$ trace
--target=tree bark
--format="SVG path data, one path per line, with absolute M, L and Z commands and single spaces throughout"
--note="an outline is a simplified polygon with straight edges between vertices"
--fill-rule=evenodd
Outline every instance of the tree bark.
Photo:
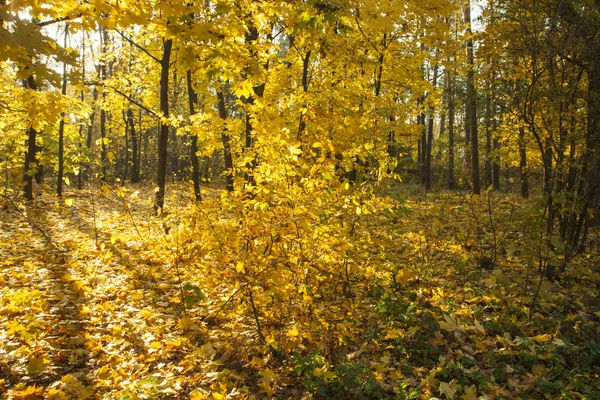
M 106 112 L 104 109 L 104 105 L 102 103 L 100 113 L 100 126 L 101 148 L 101 170 L 102 174 L 101 179 L 104 182 L 107 178 L 107 166 L 106 129 L 106 118 L 107 120 Z M 102 52 L 104 56 L 107 51 L 107 37 L 106 28 L 100 28 Z M 100 79 L 103 80 L 107 78 L 107 73 L 106 62 L 102 61 L 100 68 Z M 103 91 L 102 98 L 105 99 L 107 94 Z
M 428 125 L 427 140 L 425 148 L 425 189 L 430 191 L 432 182 L 431 177 L 431 159 L 433 142 L 435 109 L 432 105 L 429 108 L 429 118 Z M 437 84 L 438 72 L 438 65 L 436 64 L 433 69 L 433 73 L 432 84 L 435 89 Z
M 302 80 L 301 78 L 303 93 L 307 94 L 308 90 L 309 81 L 308 78 L 309 68 L 311 53 L 310 49 L 303 59 L 303 65 Z M 301 110 L 299 118 L 299 123 L 297 135 L 296 140 L 300 141 L 303 133 L 306 128 L 306 124 L 304 118 L 305 111 Z M 302 108 L 307 108 L 308 104 L 304 103 Z
M 36 164 L 37 158 L 36 154 L 37 150 L 37 146 L 36 141 L 38 132 L 32 127 L 28 127 L 28 132 L 27 149 L 24 166 L 24 179 L 25 183 L 24 190 L 24 197 L 29 200 L 33 200 L 33 177 L 36 171 L 37 166 Z M 34 76 L 32 75 L 26 79 L 24 83 L 27 88 L 36 92 L 37 86 Z
M 493 83 L 489 82 L 488 94 L 486 94 L 485 117 L 485 157 L 484 180 L 486 188 L 492 185 L 492 164 L 491 160 L 492 148 L 492 121 L 493 117 L 492 112 L 492 104 L 493 100 L 492 95 L 492 89 Z
M 192 178 L 194 189 L 194 193 L 196 201 L 202 201 L 200 186 L 200 181 L 199 162 L 197 152 L 198 151 L 197 144 L 197 135 L 192 133 L 191 137 L 190 156 L 192 167 Z M 186 75 L 186 79 L 188 94 L 188 101 L 190 117 L 195 114 L 195 106 L 198 101 L 198 97 L 193 87 L 191 71 L 187 69 Z
M 169 74 L 170 62 L 173 40 L 163 40 L 163 53 L 161 61 L 160 96 L 160 109 L 162 116 L 160 123 L 160 128 L 158 150 L 157 183 L 158 187 L 155 199 L 154 208 L 155 214 L 163 209 L 164 203 L 168 149 L 169 127 L 168 123 L 169 111 L 169 101 L 168 97 L 169 91 Z
M 529 198 L 529 188 L 528 179 L 527 162 L 527 158 L 525 138 L 525 131 L 524 127 L 519 127 L 519 141 L 520 167 L 520 175 L 521 185 L 520 189 L 521 197 L 525 198 Z
M 448 179 L 447 183 L 450 190 L 456 190 L 456 182 L 454 172 L 455 165 L 454 130 L 455 108 L 455 99 L 454 72 L 446 68 L 446 76 L 448 80 L 448 99 L 447 97 L 448 105 L 448 142 L 449 140 L 448 149 Z
M 222 136 L 222 141 L 224 149 L 225 181 L 226 179 L 226 190 L 229 192 L 233 192 L 234 188 L 233 175 L 233 165 L 231 145 L 231 140 L 226 128 L 223 129 Z M 219 115 L 221 119 L 226 120 L 228 116 L 227 113 L 223 92 L 222 90 L 217 92 L 218 102 L 218 107 Z
M 65 114 L 64 110 L 61 114 L 61 119 L 59 123 L 58 142 L 58 161 L 57 184 L 57 196 L 62 198 L 63 186 L 64 164 L 64 138 L 65 118 Z M 67 68 L 66 63 L 63 63 L 62 83 L 61 88 L 61 94 L 66 97 L 67 87 Z M 68 24 L 65 24 L 64 40 L 64 44 L 63 48 L 67 48 Z
M 471 21 L 470 0 L 467 0 L 464 7 L 464 15 L 468 39 L 466 44 L 467 60 L 467 68 L 468 68 L 466 81 L 467 93 L 467 120 L 468 132 L 471 145 L 471 177 L 472 191 L 475 195 L 480 193 L 479 155 L 477 125 L 477 104 L 475 84 L 475 68 L 473 42 L 472 36 Z

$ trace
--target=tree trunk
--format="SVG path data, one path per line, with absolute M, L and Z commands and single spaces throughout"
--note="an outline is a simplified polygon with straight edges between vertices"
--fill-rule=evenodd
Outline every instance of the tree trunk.
M 106 112 L 104 109 L 104 105 L 102 103 L 100 113 L 100 125 L 101 147 L 101 170 L 102 174 L 101 179 L 104 182 L 107 178 L 107 164 L 106 131 L 106 118 L 107 120 Z M 107 51 L 107 34 L 105 28 L 101 28 L 100 34 L 101 38 L 101 43 L 103 56 Z M 100 68 L 100 79 L 103 80 L 107 78 L 107 73 L 106 62 L 102 61 Z M 103 90 L 102 97 L 104 99 L 106 98 L 106 94 Z
M 311 54 L 311 51 L 309 50 L 303 59 L 302 85 L 303 91 L 306 94 L 308 91 L 308 87 L 309 83 L 308 78 L 309 66 Z M 301 110 L 299 119 L 299 123 L 297 135 L 296 140 L 300 141 L 303 133 L 306 127 L 306 124 L 304 120 L 304 115 L 305 111 Z M 307 108 L 308 105 L 305 102 L 303 105 L 303 109 Z
M 585 178 L 584 199 L 582 212 L 584 216 L 585 222 L 581 239 L 581 244 L 585 244 L 588 229 L 592 226 L 592 220 L 589 215 L 595 213 L 600 213 L 600 46 L 597 41 L 588 44 L 590 61 L 588 72 L 588 104 L 586 142 L 586 146 L 587 154 L 584 173 Z M 600 9 L 600 5 L 597 1 L 596 10 Z
M 466 81 L 467 93 L 467 120 L 468 132 L 470 136 L 471 148 L 471 177 L 472 191 L 475 195 L 480 193 L 479 153 L 478 143 L 477 122 L 477 105 L 475 83 L 475 71 L 474 54 L 472 34 L 471 23 L 470 0 L 467 0 L 464 7 L 464 15 L 468 38 L 466 46 L 467 56 L 467 68 L 468 68 Z
M 485 146 L 485 159 L 484 180 L 486 188 L 492 185 L 492 164 L 491 160 L 492 148 L 492 127 L 491 127 L 493 115 L 492 114 L 492 90 L 491 86 L 493 85 L 490 81 L 489 85 L 488 92 L 486 96 L 485 119 L 485 137 L 486 141 Z
M 425 115 L 422 109 L 417 118 L 417 123 L 420 134 L 418 144 L 418 170 L 420 182 L 421 184 L 425 184 L 425 168 L 426 138 Z M 418 108 L 424 107 L 423 106 L 425 96 L 423 95 L 417 100 Z
M 492 163 L 492 174 L 493 186 L 494 190 L 500 190 L 500 165 L 498 161 L 499 157 L 498 151 L 500 148 L 499 140 L 498 140 L 496 132 L 497 132 L 497 124 L 495 106 L 495 102 L 493 105 L 493 115 L 492 128 L 494 135 L 492 142 L 493 146 L 493 150 L 495 153 L 494 159 Z
M 521 188 L 520 192 L 522 198 L 528 198 L 529 196 L 528 174 L 527 167 L 527 158 L 525 138 L 525 130 L 522 126 L 519 129 L 519 143 L 520 165 L 520 172 Z
M 129 170 L 129 151 L 130 133 L 129 135 L 130 129 L 130 122 L 128 116 L 130 110 L 129 108 L 127 112 L 123 109 L 122 114 L 124 125 L 124 135 L 125 140 L 124 155 L 123 165 L 122 180 L 123 185 L 127 178 Z
M 222 141 L 224 149 L 224 162 L 225 168 L 226 190 L 232 193 L 234 189 L 233 174 L 233 165 L 231 145 L 231 141 L 226 128 L 223 129 L 222 136 Z M 220 118 L 224 120 L 228 118 L 227 111 L 225 105 L 225 101 L 222 89 L 221 91 L 217 92 L 218 102 L 218 106 L 219 114 Z
M 428 125 L 427 140 L 425 148 L 425 189 L 430 191 L 431 187 L 431 158 L 433 142 L 435 109 L 432 105 L 429 109 L 429 118 Z M 437 84 L 438 72 L 438 65 L 436 64 L 433 69 L 433 75 L 432 84 L 435 89 Z
M 456 182 L 454 174 L 455 163 L 454 142 L 454 128 L 455 110 L 454 73 L 447 69 L 446 70 L 446 74 L 448 81 L 448 142 L 449 140 L 448 149 L 448 187 L 451 191 L 456 189 Z
M 192 179 L 194 188 L 194 192 L 196 201 L 202 201 L 200 186 L 200 181 L 199 162 L 197 152 L 197 135 L 192 133 L 191 140 L 190 156 L 192 167 Z M 195 106 L 198 101 L 198 97 L 193 87 L 191 71 L 187 69 L 186 75 L 186 79 L 188 94 L 188 101 L 190 117 L 192 117 L 195 113 Z
M 25 183 L 24 190 L 24 197 L 29 200 L 33 200 L 33 177 L 36 171 L 37 165 L 36 166 L 37 156 L 36 158 L 37 147 L 36 140 L 37 136 L 37 132 L 33 127 L 29 127 L 28 130 L 27 151 L 24 166 L 24 179 Z M 37 85 L 34 76 L 32 75 L 25 80 L 24 85 L 29 89 L 35 91 L 37 90 Z
M 180 158 L 180 141 L 177 135 L 176 127 L 171 126 L 169 130 L 170 136 L 170 143 L 168 152 L 171 176 L 174 181 L 177 178 L 181 179 L 183 177 L 182 168 L 182 161 Z M 175 68 L 172 72 L 172 80 L 171 87 L 173 88 L 171 100 L 172 104 L 178 104 L 179 100 L 179 80 Z
M 63 186 L 64 164 L 64 138 L 65 116 L 65 112 L 61 112 L 61 119 L 59 123 L 58 142 L 58 162 L 57 185 L 57 196 L 62 198 Z M 63 63 L 63 70 L 62 79 L 61 94 L 66 97 L 67 87 L 67 68 L 66 63 Z M 67 48 L 68 24 L 65 24 L 64 40 L 64 44 L 63 48 Z
M 262 98 L 264 94 L 265 86 L 264 82 L 253 87 L 253 92 L 246 101 L 245 109 L 245 152 L 251 152 L 254 146 L 254 128 L 252 124 L 252 118 L 251 109 L 255 102 L 255 97 Z M 256 186 L 256 182 L 253 171 L 257 164 L 257 159 L 255 155 L 251 161 L 246 162 L 245 181 L 250 186 Z M 256 42 L 259 37 L 258 29 L 254 26 L 252 21 L 249 21 L 249 27 L 245 38 L 246 44 L 250 44 Z M 251 58 L 258 58 L 255 52 L 251 51 Z M 247 158 L 250 155 L 246 155 Z
M 169 101 L 168 97 L 169 89 L 169 72 L 172 44 L 172 39 L 163 40 L 163 53 L 161 61 L 160 96 L 160 109 L 162 116 L 160 123 L 160 132 L 158 148 L 158 154 L 157 181 L 158 189 L 156 193 L 154 208 L 155 214 L 163 209 L 164 203 L 168 149 L 169 126 L 167 118 L 169 117 Z

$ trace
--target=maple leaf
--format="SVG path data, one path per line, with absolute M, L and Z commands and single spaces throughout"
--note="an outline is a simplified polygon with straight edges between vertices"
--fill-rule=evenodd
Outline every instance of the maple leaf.
M 42 386 L 38 387 L 39 386 L 31 385 L 33 386 L 28 386 L 23 390 L 16 391 L 12 394 L 14 399 L 23 400 L 39 400 L 43 399 L 43 395 L 44 389 Z
M 295 337 L 297 337 L 299 334 L 300 333 L 296 326 L 294 326 L 287 332 L 288 336 Z
M 450 383 L 440 382 L 439 387 L 439 394 L 442 395 L 442 394 L 447 396 L 448 398 L 453 399 L 455 394 L 457 390 L 457 385 L 456 380 L 452 380 Z
M 43 356 L 39 356 L 41 357 L 31 357 L 28 362 L 27 366 L 27 370 L 28 374 L 35 375 L 37 375 L 43 372 L 46 361 Z
M 470 385 L 472 386 L 465 387 L 464 390 L 464 394 L 462 395 L 462 399 L 465 400 L 476 400 L 478 399 L 477 394 L 477 389 L 475 385 Z
M 545 371 L 546 370 L 544 365 L 542 364 L 537 364 L 532 367 L 532 371 L 535 376 L 540 377 L 544 375 Z
M 457 330 L 459 326 L 458 321 L 458 319 L 453 315 L 444 315 L 444 320 L 446 321 L 440 321 L 438 322 L 441 328 L 449 332 L 453 332 Z

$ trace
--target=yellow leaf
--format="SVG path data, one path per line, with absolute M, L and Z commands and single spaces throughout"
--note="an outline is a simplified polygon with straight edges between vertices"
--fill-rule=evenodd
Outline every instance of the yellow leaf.
M 261 369 L 262 367 L 263 369 L 266 364 L 266 362 L 261 358 L 254 356 L 251 361 L 250 364 L 257 368 Z
M 233 89 L 234 89 L 234 94 L 238 97 L 243 97 L 248 98 L 253 95 L 253 88 L 249 81 L 244 81 L 236 84 Z
M 70 274 L 66 274 L 61 277 L 61 280 L 65 282 L 69 282 L 76 281 L 77 279 L 77 278 Z
M 445 322 L 440 320 L 439 324 L 441 328 L 449 332 L 453 332 L 457 329 L 458 325 L 458 321 L 456 317 L 448 315 L 444 315 Z
M 475 318 L 474 325 L 475 329 L 477 333 L 483 336 L 486 332 L 485 329 L 481 323 L 476 319 Z
M 219 393 L 215 392 L 213 393 L 212 394 L 212 398 L 216 400 L 224 400 L 226 399 L 226 395 L 223 395 Z
M 453 379 L 450 383 L 440 382 L 439 389 L 439 393 L 440 395 L 445 394 L 448 398 L 453 399 L 455 394 L 457 390 L 456 387 L 456 383 Z
M 197 328 L 192 319 L 188 317 L 183 317 L 179 319 L 179 327 L 184 330 L 193 330 Z
M 190 400 L 205 400 L 207 397 L 207 395 L 203 393 L 198 390 L 196 390 L 190 393 Z
M 38 387 L 34 385 L 28 386 L 24 389 L 20 391 L 15 391 L 13 395 L 13 399 L 27 399 L 31 400 L 38 399 L 43 399 L 43 393 L 44 389 L 42 386 Z
M 475 385 L 470 385 L 472 386 L 467 387 L 464 389 L 464 393 L 462 397 L 463 400 L 477 400 L 477 389 Z
M 534 337 L 533 336 L 533 340 L 539 343 L 544 343 L 550 341 L 552 338 L 553 337 L 549 334 L 544 334 L 542 335 L 538 335 Z
M 545 371 L 545 366 L 541 364 L 536 364 L 532 369 L 533 374 L 538 377 L 540 377 L 544 375 Z
M 401 370 L 393 370 L 395 371 L 391 371 L 389 375 L 392 380 L 396 381 L 400 380 L 404 378 L 403 373 Z
M 60 400 L 67 399 L 66 393 L 62 391 L 62 390 L 54 388 L 52 388 L 47 391 L 47 398 L 51 400 Z
M 238 261 L 236 264 L 235 268 L 237 272 L 241 274 L 245 273 L 245 269 L 244 262 L 242 261 Z
M 43 356 L 39 357 L 34 357 L 30 358 L 28 363 L 27 366 L 27 370 L 28 374 L 32 375 L 36 375 L 41 373 L 44 369 L 45 360 L 44 360 Z
M 390 354 L 389 352 L 385 352 L 383 356 L 379 358 L 382 363 L 387 365 L 388 364 L 391 362 Z
M 303 152 L 302 151 L 299 146 L 300 145 L 290 145 L 289 148 L 290 153 L 293 155 L 299 155 Z
M 294 327 L 287 332 L 288 336 L 295 337 L 299 335 L 299 331 L 295 325 Z
M 323 379 L 324 377 L 325 382 L 327 382 L 335 378 L 336 378 L 336 374 L 333 372 L 329 371 L 325 371 L 323 374 Z
M 359 215 L 363 212 L 362 211 L 360 207 L 358 205 L 356 208 L 356 214 Z
M 67 198 L 66 200 L 65 198 L 65 205 L 68 207 L 72 206 L 74 202 L 75 201 L 71 198 Z

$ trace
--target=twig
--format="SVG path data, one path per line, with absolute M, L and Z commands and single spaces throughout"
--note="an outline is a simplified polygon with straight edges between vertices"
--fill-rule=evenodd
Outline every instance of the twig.
M 155 61 L 159 63 L 163 62 L 155 56 L 150 53 L 149 51 L 126 36 L 126 35 L 115 28 L 114 30 L 124 39 L 129 43 L 136 47 L 137 48 L 142 51 Z

